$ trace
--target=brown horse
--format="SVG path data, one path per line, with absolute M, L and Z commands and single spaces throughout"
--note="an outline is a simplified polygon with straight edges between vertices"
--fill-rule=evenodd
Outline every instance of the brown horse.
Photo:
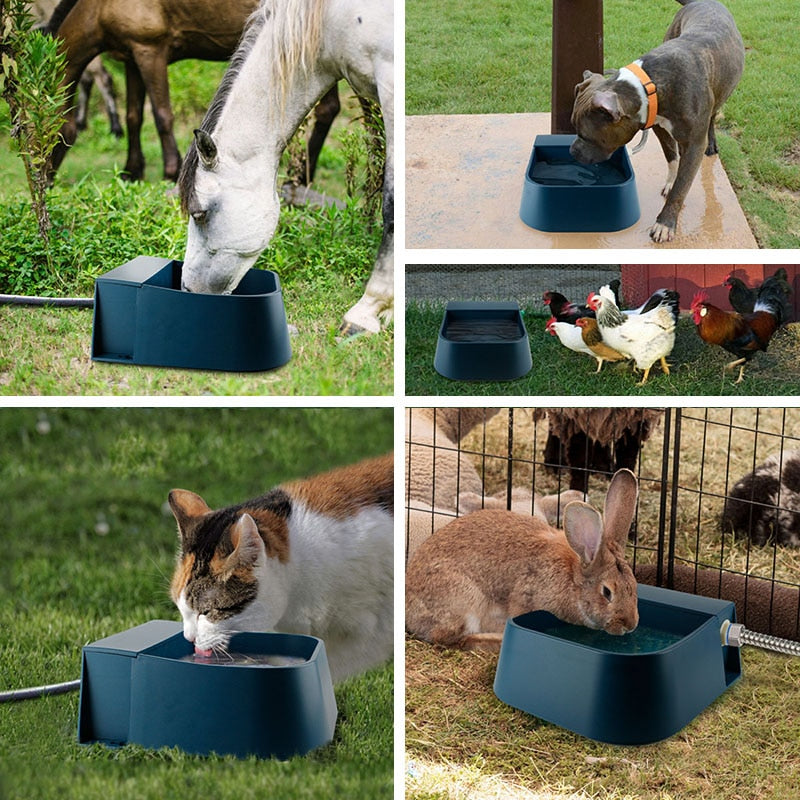
M 141 179 L 144 174 L 144 156 L 141 148 L 140 135 L 145 97 L 149 97 L 162 149 L 164 178 L 176 180 L 182 161 L 173 134 L 173 116 L 170 103 L 167 68 L 170 63 L 188 58 L 218 61 L 227 60 L 235 50 L 246 21 L 258 4 L 258 0 L 71 0 L 60 0 L 46 28 L 61 38 L 66 56 L 65 82 L 75 87 L 87 64 L 100 53 L 108 52 L 125 62 L 126 72 L 128 151 L 125 174 L 132 179 Z M 316 120 L 309 147 L 309 163 L 304 173 L 312 177 L 319 149 L 339 109 L 338 91 L 334 86 L 320 101 L 315 112 Z M 62 130 L 63 142 L 56 146 L 53 156 L 53 172 L 57 169 L 77 135 L 75 112 L 70 110 Z M 74 93 L 68 105 L 73 109 Z
M 92 87 L 96 85 L 101 93 L 109 120 L 111 133 L 118 138 L 124 134 L 119 118 L 116 101 L 116 93 L 112 78 L 98 56 L 89 63 L 79 81 L 78 98 L 76 112 L 76 122 L 78 130 L 82 130 L 87 127 L 88 119 L 88 105 Z M 30 4 L 30 12 L 37 21 L 37 27 L 44 28 L 50 19 L 58 4 L 58 0 L 34 0 Z

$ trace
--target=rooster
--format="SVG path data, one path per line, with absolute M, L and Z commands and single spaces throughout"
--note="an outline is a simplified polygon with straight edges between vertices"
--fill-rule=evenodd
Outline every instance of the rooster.
M 598 293 L 590 293 L 586 303 L 595 310 L 597 323 L 604 342 L 619 353 L 634 360 L 637 368 L 644 371 L 644 375 L 638 386 L 644 385 L 648 378 L 651 367 L 656 361 L 660 361 L 664 373 L 669 375 L 669 367 L 666 361 L 674 346 L 675 332 L 679 311 L 679 296 L 677 292 L 666 289 L 658 290 L 643 307 L 649 310 L 631 314 L 622 313 L 615 302 L 613 293 L 608 286 L 602 286 Z
M 773 284 L 777 285 L 787 300 L 792 291 L 789 283 L 786 269 L 780 266 L 772 276 L 766 279 L 760 287 L 748 288 L 741 279 L 734 277 L 732 273 L 727 276 L 723 284 L 729 287 L 728 299 L 732 308 L 740 314 L 752 313 L 760 290 L 765 286 Z M 783 311 L 789 311 L 785 307 Z
M 786 315 L 786 296 L 781 282 L 768 279 L 760 286 L 752 313 L 729 312 L 720 309 L 708 302 L 708 294 L 703 291 L 698 292 L 693 299 L 691 306 L 692 315 L 699 335 L 706 343 L 718 345 L 736 356 L 736 360 L 726 364 L 725 369 L 740 368 L 737 384 L 742 382 L 745 364 L 759 351 L 765 351 L 774 333 L 784 322 Z

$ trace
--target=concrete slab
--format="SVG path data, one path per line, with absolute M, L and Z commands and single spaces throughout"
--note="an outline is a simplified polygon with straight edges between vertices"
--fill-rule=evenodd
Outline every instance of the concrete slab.
M 549 113 L 524 114 L 406 116 L 406 248 L 484 248 L 489 249 L 538 248 L 650 248 L 741 249 L 758 247 L 718 157 L 705 157 L 680 215 L 676 240 L 667 244 L 653 244 L 648 232 L 663 204 L 661 192 L 666 175 L 666 163 L 656 136 L 650 135 L 644 149 L 632 157 L 641 210 L 640 221 L 626 230 L 610 233 L 547 233 L 534 230 L 521 221 L 518 215 L 524 176 L 536 135 L 550 133 Z

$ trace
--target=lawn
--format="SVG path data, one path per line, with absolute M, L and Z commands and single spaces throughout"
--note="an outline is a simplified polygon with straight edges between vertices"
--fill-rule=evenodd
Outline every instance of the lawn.
M 282 369 L 250 376 L 95 364 L 90 359 L 92 312 L 0 306 L 0 394 L 174 394 L 385 395 L 393 393 L 393 331 L 342 342 L 337 333 L 343 314 L 360 298 L 372 268 L 382 233 L 379 219 L 367 210 L 361 184 L 366 178 L 366 134 L 358 119 L 362 111 L 353 96 L 343 92 L 343 109 L 322 151 L 313 188 L 337 200 L 338 207 L 284 207 L 274 239 L 256 266 L 274 269 L 280 278 L 288 320 L 293 332 L 293 359 Z M 162 157 L 150 114 L 142 133 L 147 164 L 146 183 L 128 184 L 118 176 L 125 160 L 125 143 L 110 136 L 102 109 L 95 103 L 89 126 L 68 154 L 48 198 L 53 225 L 49 258 L 30 209 L 21 162 L 9 146 L 7 108 L 0 109 L 0 293 L 65 297 L 91 297 L 96 277 L 140 254 L 181 259 L 185 248 L 187 224 L 180 212 L 173 185 L 160 181 Z M 225 67 L 203 62 L 180 62 L 169 69 L 179 148 L 184 152 Z M 119 68 L 110 62 L 120 91 L 124 85 Z M 349 195 L 346 174 L 352 168 L 353 193 Z
M 654 366 L 644 387 L 635 385 L 640 379 L 626 362 L 606 363 L 599 374 L 595 374 L 596 361 L 588 356 L 570 351 L 544 330 L 547 319 L 538 308 L 523 309 L 530 342 L 533 364 L 531 371 L 521 378 L 509 382 L 479 381 L 470 382 L 449 380 L 435 372 L 433 364 L 438 334 L 444 311 L 444 304 L 409 302 L 406 307 L 406 394 L 411 395 L 469 395 L 492 396 L 515 395 L 537 396 L 543 395 L 584 396 L 602 395 L 663 396 L 721 395 L 734 396 L 800 394 L 800 323 L 790 323 L 775 334 L 766 353 L 757 353 L 746 368 L 743 383 L 735 384 L 739 369 L 723 372 L 723 366 L 734 358 L 720 348 L 707 345 L 700 339 L 690 318 L 684 315 L 679 321 L 674 348 L 668 362 L 671 366 L 670 375 L 664 375 L 658 365 Z
M 392 449 L 393 413 L 387 409 L 5 409 L 0 410 L 0 504 L 4 512 L 3 559 L 0 568 L 0 690 L 71 680 L 79 676 L 82 645 L 154 618 L 179 619 L 167 591 L 177 543 L 174 520 L 164 506 L 168 490 L 179 486 L 197 491 L 216 507 L 257 495 L 281 482 Z M 198 792 L 211 797 L 236 798 L 261 795 L 279 798 L 390 798 L 392 794 L 393 746 L 393 669 L 390 664 L 346 681 L 335 689 L 339 713 L 334 742 L 306 756 L 285 762 L 212 756 L 194 758 L 174 748 L 153 752 L 131 744 L 116 750 L 77 744 L 77 693 L 0 705 L 0 795 L 6 800 L 61 798 L 165 798 Z
M 408 0 L 406 7 L 406 114 L 478 114 L 547 111 L 550 107 L 551 59 L 551 4 L 511 0 L 492 0 L 477 6 L 446 0 Z M 794 248 L 800 246 L 800 62 L 795 56 L 797 17 L 795 0 L 764 3 L 757 0 L 727 0 L 746 44 L 745 72 L 736 90 L 724 107 L 718 129 L 721 158 L 754 234 L 761 247 Z M 673 0 L 655 0 L 644 7 L 636 0 L 605 0 L 603 33 L 605 68 L 618 68 L 659 44 L 678 6 Z

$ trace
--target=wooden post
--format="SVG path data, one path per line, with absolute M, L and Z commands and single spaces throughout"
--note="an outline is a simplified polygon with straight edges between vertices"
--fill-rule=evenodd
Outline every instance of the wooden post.
M 575 133 L 570 121 L 574 99 L 574 86 L 582 80 L 582 72 L 587 69 L 599 73 L 603 73 L 603 0 L 553 0 L 552 70 L 551 119 L 551 133 Z

